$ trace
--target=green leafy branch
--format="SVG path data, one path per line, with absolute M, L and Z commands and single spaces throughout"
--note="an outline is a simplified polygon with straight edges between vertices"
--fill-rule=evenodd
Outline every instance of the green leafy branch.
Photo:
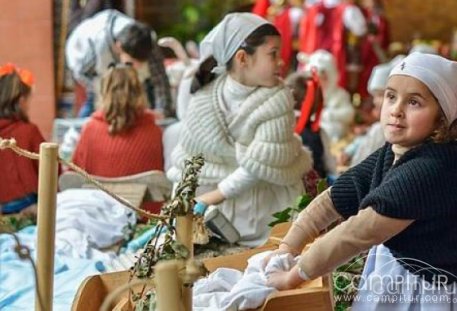
M 296 198 L 296 200 L 292 206 L 285 209 L 279 212 L 277 212 L 272 215 L 275 220 L 268 224 L 272 227 L 278 224 L 291 221 L 295 215 L 296 215 L 306 208 L 311 202 L 314 198 L 310 193 L 304 193 L 304 194 Z M 329 187 L 325 179 L 319 179 L 317 182 L 317 194 L 319 194 Z

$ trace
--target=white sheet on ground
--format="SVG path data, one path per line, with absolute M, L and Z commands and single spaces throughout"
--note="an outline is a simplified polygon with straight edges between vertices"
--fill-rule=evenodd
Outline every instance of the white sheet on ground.
M 111 253 L 101 252 L 97 249 L 108 247 L 121 240 L 123 236 L 122 229 L 129 223 L 134 224 L 136 220 L 135 213 L 124 207 L 114 199 L 100 190 L 84 189 L 69 189 L 58 194 L 57 201 L 56 230 L 56 253 L 74 258 L 108 259 L 115 255 Z
M 71 189 L 58 194 L 57 201 L 55 255 L 54 282 L 54 310 L 70 310 L 73 299 L 80 284 L 87 276 L 98 274 L 103 266 L 100 260 L 106 262 L 115 257 L 115 253 L 105 253 L 96 249 L 112 245 L 122 239 L 122 229 L 129 223 L 135 222 L 135 214 L 101 191 L 88 189 Z M 31 264 L 27 261 L 20 260 L 14 250 L 15 242 L 12 236 L 5 234 L 0 234 L 0 310 L 34 310 L 35 281 Z M 21 243 L 30 249 L 33 258 L 35 258 L 36 242 L 36 226 L 30 226 L 18 233 Z

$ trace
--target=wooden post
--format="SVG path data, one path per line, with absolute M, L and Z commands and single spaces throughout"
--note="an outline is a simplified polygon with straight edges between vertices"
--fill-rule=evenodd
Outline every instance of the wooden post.
M 58 145 L 54 143 L 42 143 L 40 147 L 39 172 L 38 197 L 37 236 L 37 268 L 38 286 L 36 290 L 35 310 L 40 311 L 52 311 L 53 303 L 53 284 L 54 262 L 55 224 L 57 187 L 58 167 Z
M 175 260 L 166 260 L 168 261 L 157 262 L 155 269 L 155 284 L 156 288 L 157 310 L 166 310 L 181 311 L 183 310 L 183 306 L 181 302 L 181 283 L 179 279 L 178 272 L 178 262 Z
M 189 251 L 189 259 L 194 257 L 193 256 L 193 216 L 194 215 L 191 214 L 184 216 L 177 216 L 176 228 L 177 240 L 179 242 L 185 246 Z
M 189 259 L 193 258 L 193 214 L 189 214 L 185 216 L 177 216 L 176 231 L 177 229 L 177 241 L 184 245 L 189 251 Z M 182 298 L 185 310 L 188 311 L 192 310 L 192 287 L 186 287 L 182 286 Z M 185 268 L 185 263 L 183 263 L 181 268 Z
M 63 0 L 62 2 L 60 20 L 60 30 L 58 47 L 57 60 L 57 67 L 56 84 L 55 82 L 56 88 L 55 92 L 57 100 L 59 100 L 61 96 L 63 89 L 65 77 L 65 52 L 66 38 L 67 36 L 70 11 L 70 0 Z

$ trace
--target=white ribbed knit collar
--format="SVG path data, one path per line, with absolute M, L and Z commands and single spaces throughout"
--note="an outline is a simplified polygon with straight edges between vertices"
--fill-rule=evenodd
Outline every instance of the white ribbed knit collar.
M 225 108 L 229 111 L 231 115 L 237 113 L 241 105 L 256 88 L 257 87 L 252 87 L 244 85 L 240 83 L 234 79 L 228 74 L 224 82 L 222 93 L 223 99 L 225 106 Z
M 395 156 L 394 161 L 394 163 L 400 159 L 405 153 L 411 149 L 411 147 L 405 147 L 395 144 L 392 145 L 392 150 Z

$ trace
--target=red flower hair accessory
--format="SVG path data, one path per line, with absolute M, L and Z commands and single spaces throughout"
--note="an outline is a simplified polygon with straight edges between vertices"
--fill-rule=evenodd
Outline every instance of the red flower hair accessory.
M 31 71 L 24 69 L 22 69 L 18 67 L 11 63 L 8 63 L 0 67 L 0 76 L 11 74 L 15 72 L 17 73 L 21 81 L 22 82 L 27 85 L 27 86 L 32 87 L 34 83 L 34 76 Z

